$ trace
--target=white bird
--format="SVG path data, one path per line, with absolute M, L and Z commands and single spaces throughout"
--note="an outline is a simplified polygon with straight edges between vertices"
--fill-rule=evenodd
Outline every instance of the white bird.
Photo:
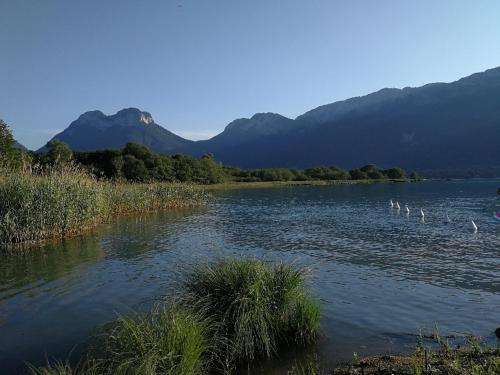
M 394 203 L 393 203 L 392 199 L 391 199 L 389 204 L 392 209 L 394 207 Z
M 422 208 L 420 210 L 420 215 L 423 219 L 425 216 L 425 215 Z
M 446 224 L 447 223 L 451 223 L 451 220 L 448 214 L 446 212 L 445 219 Z
M 471 219 L 470 224 L 471 222 L 471 227 L 475 233 L 476 231 L 477 233 L 478 228 L 475 222 Z
M 411 213 L 410 212 L 408 205 L 405 205 L 404 213 L 405 212 L 407 214 Z
M 400 207 L 399 202 L 396 202 L 395 207 L 397 210 L 400 210 Z

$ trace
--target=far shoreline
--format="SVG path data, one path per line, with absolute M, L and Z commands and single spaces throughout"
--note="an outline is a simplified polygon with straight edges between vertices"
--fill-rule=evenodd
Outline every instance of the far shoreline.
M 363 179 L 361 180 L 317 180 L 295 181 L 267 181 L 245 182 L 240 182 L 234 181 L 208 185 L 203 185 L 204 189 L 209 191 L 214 190 L 222 190 L 262 188 L 275 188 L 284 187 L 307 186 L 318 186 L 341 185 L 355 185 L 378 184 L 403 183 L 410 182 L 420 182 L 426 180 L 395 179 L 381 179 L 377 180 L 373 179 Z

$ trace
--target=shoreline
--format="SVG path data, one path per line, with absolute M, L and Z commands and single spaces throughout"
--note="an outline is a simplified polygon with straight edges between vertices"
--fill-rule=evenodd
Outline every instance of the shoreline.
M 319 180 L 297 181 L 268 181 L 246 182 L 237 182 L 235 181 L 209 185 L 202 185 L 207 190 L 220 190 L 241 189 L 264 188 L 295 187 L 296 186 L 319 186 L 342 185 L 355 185 L 378 184 L 404 183 L 409 182 L 420 182 L 415 180 L 403 179 L 387 179 L 373 180 L 368 179 L 364 180 Z
M 317 374 L 346 375 L 412 375 L 435 374 L 443 375 L 454 374 L 466 374 L 491 375 L 500 373 L 500 348 L 483 347 L 478 343 L 470 343 L 469 347 L 452 349 L 445 347 L 437 351 L 433 351 L 429 348 L 417 348 L 414 354 L 406 355 L 381 355 L 371 356 L 360 359 L 355 358 L 351 363 L 342 364 L 324 372 L 320 369 L 313 373 Z

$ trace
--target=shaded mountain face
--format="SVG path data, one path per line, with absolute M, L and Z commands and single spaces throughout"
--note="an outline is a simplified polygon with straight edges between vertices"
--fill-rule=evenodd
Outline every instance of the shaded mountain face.
M 371 94 L 325 105 L 309 111 L 293 120 L 274 113 L 259 113 L 250 118 L 237 119 L 229 124 L 222 133 L 208 140 L 195 142 L 184 139 L 155 124 L 150 114 L 133 108 L 125 109 L 109 117 L 98 111 L 88 112 L 82 115 L 65 130 L 54 137 L 68 144 L 75 150 L 91 150 L 122 147 L 128 142 L 142 143 L 157 152 L 168 154 L 182 153 L 200 156 L 206 153 L 213 153 L 216 159 L 228 165 L 253 168 L 274 167 L 304 168 L 322 165 L 335 165 L 348 169 L 368 164 L 376 164 L 382 167 L 399 166 L 409 170 L 415 169 L 429 176 L 440 175 L 463 176 L 468 169 L 500 176 L 500 67 L 463 78 L 453 83 L 435 83 L 416 88 L 384 89 Z
M 14 148 L 21 150 L 27 151 L 28 149 L 23 145 L 16 141 L 14 141 Z
M 251 119 L 243 118 L 235 120 L 226 126 L 223 132 L 208 140 L 200 141 L 191 144 L 178 150 L 179 153 L 186 153 L 198 157 L 208 153 L 214 154 L 217 160 L 221 161 L 225 164 L 239 166 L 245 166 L 254 165 L 255 160 L 252 160 L 252 155 L 257 157 L 258 160 L 263 159 L 268 155 L 273 158 L 275 145 L 280 144 L 289 137 L 294 137 L 295 121 L 278 114 L 270 113 L 257 113 Z
M 500 67 L 464 78 L 452 83 L 435 83 L 416 88 L 386 89 L 364 96 L 349 99 L 316 108 L 293 120 L 274 114 L 260 114 L 248 119 L 237 120 L 228 125 L 223 132 L 210 140 L 197 142 L 184 150 L 196 155 L 210 151 L 222 162 L 243 167 L 307 167 L 321 165 L 337 165 L 344 168 L 352 168 L 371 163 L 385 167 L 398 166 L 408 169 L 416 169 L 430 174 L 443 172 L 471 170 L 493 171 L 500 176 Z M 256 116 L 263 117 L 266 121 L 256 121 Z
M 84 113 L 67 128 L 62 132 L 53 137 L 69 145 L 71 149 L 79 151 L 91 151 L 100 149 L 115 148 L 122 148 L 129 142 L 139 143 L 145 145 L 156 152 L 165 153 L 169 153 L 192 142 L 178 136 L 155 123 L 151 115 L 147 112 L 143 112 L 135 108 L 128 108 L 120 111 L 113 115 L 108 116 L 99 111 L 92 111 Z

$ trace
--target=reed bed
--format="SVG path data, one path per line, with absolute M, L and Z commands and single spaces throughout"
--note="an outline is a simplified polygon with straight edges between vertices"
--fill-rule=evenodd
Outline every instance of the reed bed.
M 165 209 L 190 207 L 205 204 L 209 196 L 199 187 L 186 185 L 161 183 L 139 184 L 105 181 L 100 181 L 75 168 L 69 168 L 62 170 L 49 170 L 42 173 L 20 172 L 6 174 L 0 178 L 0 244 L 15 243 L 65 237 L 81 233 L 120 214 L 154 211 Z

